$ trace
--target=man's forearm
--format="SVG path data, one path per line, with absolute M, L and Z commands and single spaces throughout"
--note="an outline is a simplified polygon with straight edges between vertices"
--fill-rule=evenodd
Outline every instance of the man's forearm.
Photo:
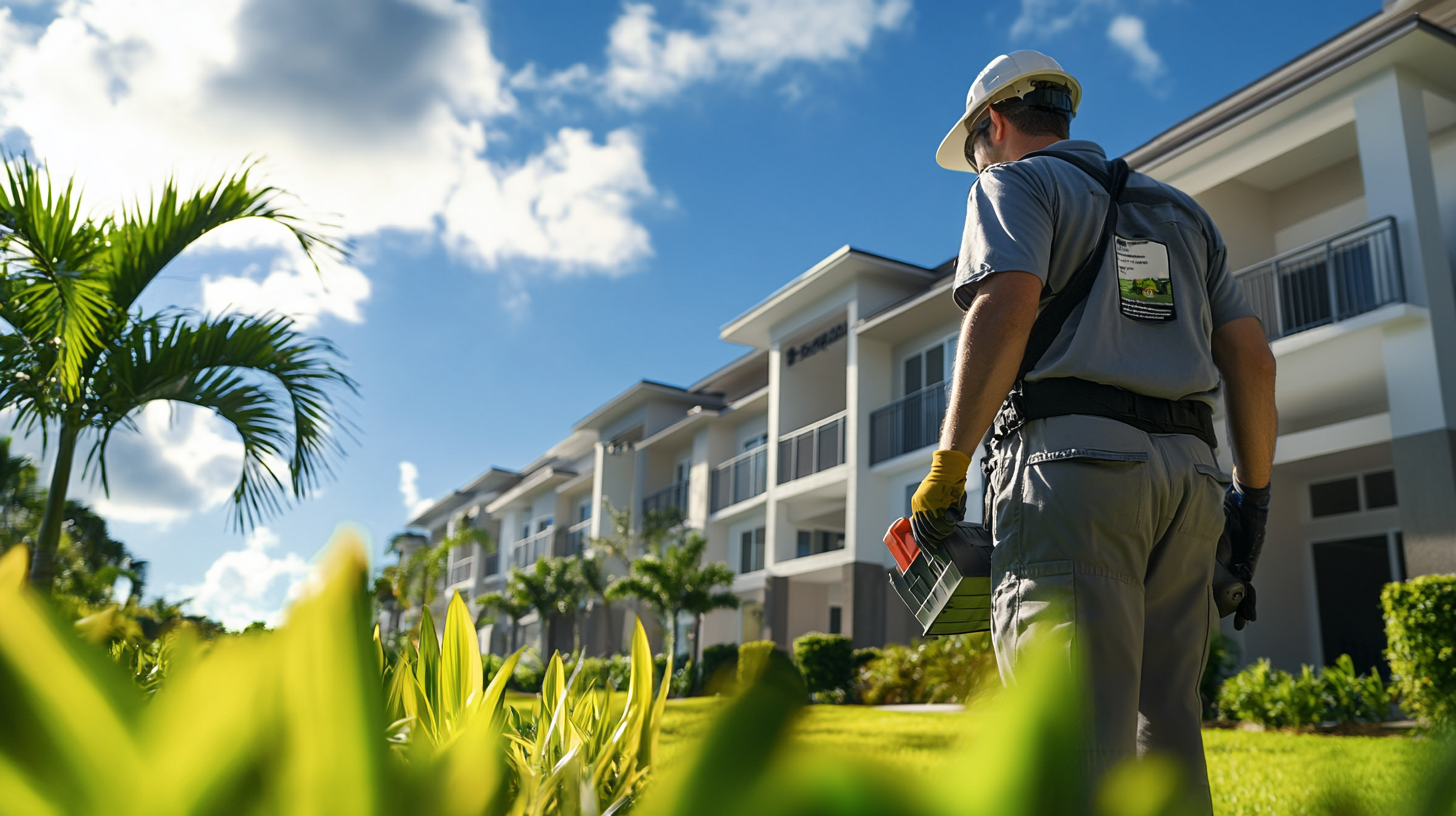
M 1277 412 L 1275 401 L 1276 362 L 1269 348 L 1261 325 L 1256 318 L 1244 317 L 1221 326 L 1213 332 L 1213 358 L 1223 378 L 1225 403 L 1236 475 L 1240 483 L 1252 488 L 1262 488 L 1269 484 L 1277 435 Z
M 941 449 L 957 450 L 971 457 L 1013 385 L 1037 311 L 1042 285 L 1039 278 L 1027 272 L 1002 272 L 985 279 L 964 319 L 960 335 L 951 392 L 940 442 Z

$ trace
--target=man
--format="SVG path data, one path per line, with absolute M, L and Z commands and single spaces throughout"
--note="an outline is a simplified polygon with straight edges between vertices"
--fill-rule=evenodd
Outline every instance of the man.
M 1098 144 L 1068 139 L 1082 89 L 1053 59 L 1022 50 L 994 60 L 972 85 L 966 111 L 936 156 L 942 167 L 980 173 L 971 189 L 953 296 L 966 312 L 940 449 L 912 501 L 916 539 L 935 547 L 964 509 L 966 469 L 986 433 L 986 521 L 994 537 L 992 634 L 1003 679 L 1013 679 L 1019 651 L 1034 635 L 1055 631 L 1072 642 L 1085 669 L 1092 712 L 1087 758 L 1094 778 L 1127 757 L 1153 751 L 1171 755 L 1188 765 L 1205 807 L 1210 809 L 1200 730 L 1199 680 L 1217 615 L 1212 588 L 1216 545 L 1227 524 L 1234 572 L 1248 583 L 1262 540 L 1275 435 L 1274 358 L 1239 283 L 1228 274 L 1222 238 L 1204 210 L 1187 195 L 1107 160 Z M 1222 392 L 1235 467 L 1232 485 L 1216 464 L 1212 412 Z M 1239 628 L 1256 616 L 1251 584 L 1235 621 Z

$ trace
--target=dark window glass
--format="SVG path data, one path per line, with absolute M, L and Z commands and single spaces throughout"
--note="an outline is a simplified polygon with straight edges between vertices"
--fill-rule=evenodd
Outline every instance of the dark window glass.
M 1394 532 L 1397 561 L 1397 566 L 1399 570 L 1399 574 L 1394 577 L 1395 580 L 1402 581 L 1406 580 L 1409 576 L 1406 563 L 1406 559 L 1403 541 L 1403 531 Z
M 1386 644 L 1380 597 L 1383 586 L 1391 580 L 1388 539 L 1383 535 L 1332 542 L 1317 542 L 1312 546 L 1324 663 L 1333 664 L 1342 653 L 1350 655 L 1358 671 L 1366 672 L 1375 666 L 1386 679 L 1390 675 L 1383 654 Z
M 1335 481 L 1310 485 L 1311 514 L 1315 518 L 1359 511 L 1358 479 L 1352 477 Z
M 922 372 L 920 354 L 906 359 L 904 366 L 904 388 L 907 395 L 922 388 Z
M 938 345 L 925 351 L 925 382 L 927 386 L 942 382 L 944 378 L 944 346 Z
M 741 542 L 740 573 L 747 573 L 753 571 L 752 560 L 753 562 L 753 534 L 750 530 L 741 534 Z
M 825 531 L 817 531 L 818 541 L 819 546 L 816 548 L 816 552 L 826 552 L 840 550 L 844 548 L 845 534 L 841 532 Z
M 812 554 L 812 542 L 813 536 L 812 531 L 799 530 L 797 533 L 796 557 L 804 557 Z
M 1375 473 L 1365 474 L 1364 479 L 1366 502 L 1366 509 L 1371 509 L 1397 506 L 1397 500 L 1395 480 L 1393 471 L 1385 471 Z
M 838 606 L 831 606 L 829 609 L 829 634 L 833 634 L 837 635 L 842 633 L 842 608 Z

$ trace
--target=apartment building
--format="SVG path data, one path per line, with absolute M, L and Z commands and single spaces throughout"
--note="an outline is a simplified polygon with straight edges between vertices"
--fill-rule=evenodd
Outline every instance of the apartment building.
M 1379 662 L 1383 639 L 1378 593 L 1382 583 L 1424 573 L 1456 572 L 1456 39 L 1456 0 L 1402 0 L 1154 138 L 1124 156 L 1133 168 L 1185 190 L 1211 212 L 1228 245 L 1228 260 L 1257 306 L 1278 361 L 1279 434 L 1269 538 L 1259 576 L 1260 621 L 1235 636 L 1247 660 L 1266 655 L 1283 667 L 1326 662 L 1349 652 L 1361 667 Z M 712 614 L 704 627 L 704 644 L 768 637 L 784 645 L 807 631 L 840 632 L 865 646 L 911 638 L 913 622 L 888 587 L 882 536 L 927 470 L 945 404 L 960 314 L 949 295 L 954 265 L 926 268 L 844 247 L 721 328 L 721 338 L 749 349 L 741 358 L 685 389 L 642 381 L 581 420 L 566 439 L 518 473 L 491 470 L 408 523 L 437 539 L 461 522 L 487 526 L 502 544 L 493 557 L 476 548 L 453 557 L 449 581 L 473 598 L 499 584 L 507 564 L 525 566 L 544 553 L 572 554 L 603 532 L 602 502 L 643 512 L 673 508 L 709 539 L 709 557 L 733 566 L 741 609 Z M 622 621 L 595 621 L 590 646 L 599 650 Z M 979 514 L 978 487 L 972 479 L 969 508 Z

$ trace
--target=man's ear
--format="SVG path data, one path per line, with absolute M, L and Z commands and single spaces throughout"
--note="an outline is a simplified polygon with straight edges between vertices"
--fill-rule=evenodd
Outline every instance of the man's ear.
M 989 141 L 993 144 L 999 145 L 1007 137 L 1010 124 L 1006 117 L 993 108 L 989 108 L 988 112 L 991 123 L 987 136 Z

